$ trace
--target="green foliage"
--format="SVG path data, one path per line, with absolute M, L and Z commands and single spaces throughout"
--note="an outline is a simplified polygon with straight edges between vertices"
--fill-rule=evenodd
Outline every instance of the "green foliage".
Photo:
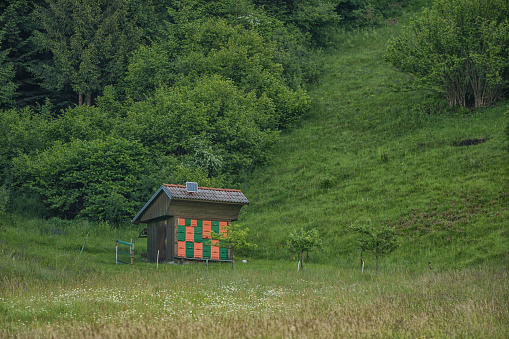
M 44 117 L 37 114 L 29 107 L 24 109 L 13 109 L 1 111 L 0 118 L 0 154 L 1 164 L 4 170 L 10 167 L 10 162 L 13 158 L 22 154 L 29 154 L 43 149 L 47 143 L 46 134 L 45 130 L 47 126 L 47 121 Z
M 21 155 L 13 160 L 15 177 L 20 188 L 38 194 L 49 210 L 55 216 L 63 218 L 72 218 L 76 216 L 96 220 L 108 220 L 115 223 L 119 223 L 131 217 L 135 213 L 137 205 L 136 198 L 146 167 L 146 152 L 139 143 L 125 140 L 108 137 L 102 140 L 83 141 L 77 140 L 64 144 L 58 143 L 42 152 L 31 156 Z
M 6 212 L 8 206 L 9 200 L 9 190 L 5 185 L 1 185 L 3 186 L 0 186 L 0 216 Z
M 211 230 L 211 239 L 219 241 L 219 246 L 222 248 L 230 248 L 232 252 L 232 260 L 233 258 L 233 251 L 237 254 L 248 254 L 250 250 L 257 248 L 257 245 L 248 241 L 249 237 L 249 228 L 244 226 L 239 223 L 231 223 L 231 224 L 223 228 L 227 233 L 217 233 Z
M 493 1 L 489 0 L 476 1 L 462 0 L 436 0 L 432 8 L 424 10 L 418 19 L 407 27 L 403 35 L 390 40 L 385 58 L 399 70 L 413 75 L 419 84 L 443 93 L 451 106 L 456 105 L 478 107 L 491 104 L 501 97 L 509 79 L 509 6 L 506 1 L 500 0 Z
M 6 60 L 6 57 L 9 51 L 8 50 L 4 51 L 0 50 L 0 107 L 5 106 L 11 103 L 11 101 L 14 96 L 17 85 L 12 81 L 14 76 L 14 65 Z M 0 48 L 2 39 L 1 34 L 0 35 Z
M 125 121 L 118 132 L 126 137 L 134 137 L 155 155 L 189 156 L 188 163 L 193 163 L 211 174 L 217 171 L 228 173 L 238 173 L 265 162 L 270 154 L 270 150 L 277 139 L 278 135 L 272 102 L 265 96 L 258 97 L 252 92 L 247 94 L 238 89 L 231 80 L 225 80 L 218 76 L 210 76 L 189 85 L 180 85 L 169 88 L 162 87 L 157 90 L 154 97 L 145 102 L 136 103 L 127 114 Z
M 316 228 L 308 229 L 301 228 L 299 229 L 295 229 L 289 234 L 289 238 L 287 244 L 291 252 L 300 253 L 300 270 L 303 270 L 303 265 L 304 261 L 303 259 L 303 255 L 305 251 L 309 251 L 315 248 L 322 246 L 322 241 L 319 233 Z
M 291 17 L 294 24 L 305 32 L 308 32 L 311 36 L 313 41 L 319 45 L 324 46 L 328 44 L 333 36 L 337 31 L 336 29 L 341 19 L 335 10 L 336 6 L 341 2 L 338 0 L 295 0 L 293 6 L 293 12 Z
M 23 107 L 27 104 L 34 105 L 36 100 L 40 100 L 42 96 L 51 94 L 41 90 L 33 76 L 28 70 L 29 67 L 41 62 L 41 55 L 30 41 L 30 37 L 35 27 L 36 23 L 32 14 L 35 5 L 43 1 L 16 0 L 8 0 L 3 2 L 4 7 L 0 9 L 0 59 L 5 58 L 4 63 L 0 68 L 0 72 L 3 78 L 0 82 L 2 84 L 1 88 L 8 93 L 8 95 L 12 100 L 5 102 L 0 102 L 0 108 L 15 107 Z M 7 73 L 8 79 L 4 78 Z
M 396 231 L 392 228 L 383 226 L 375 228 L 375 227 L 364 225 L 352 225 L 350 229 L 362 235 L 362 237 L 358 239 L 358 246 L 361 251 L 373 253 L 376 258 L 376 271 L 378 271 L 378 260 L 379 256 L 387 255 L 393 252 L 397 247 Z
M 288 26 L 292 25 L 299 28 L 304 33 L 310 36 L 312 43 L 322 47 L 328 44 L 335 33 L 341 18 L 336 11 L 336 7 L 341 2 L 337 0 L 291 0 L 293 1 L 282 0 L 272 1 L 262 0 L 253 1 L 256 5 L 261 6 L 269 13 L 285 23 Z
M 207 20 L 196 20 L 174 27 L 167 40 L 147 48 L 141 48 L 133 57 L 129 66 L 129 71 L 122 88 L 131 99 L 138 100 L 149 97 L 159 86 L 169 86 L 192 85 L 217 75 L 224 79 L 229 79 L 240 89 L 246 93 L 254 92 L 260 100 L 270 99 L 273 103 L 277 127 L 286 127 L 303 115 L 309 109 L 309 99 L 305 91 L 300 87 L 301 81 L 292 81 L 294 90 L 288 86 L 280 60 L 280 55 L 285 58 L 289 57 L 287 53 L 282 51 L 254 30 L 247 29 L 240 25 L 231 25 L 225 19 L 212 18 Z M 302 76 L 301 71 L 297 68 L 292 76 Z

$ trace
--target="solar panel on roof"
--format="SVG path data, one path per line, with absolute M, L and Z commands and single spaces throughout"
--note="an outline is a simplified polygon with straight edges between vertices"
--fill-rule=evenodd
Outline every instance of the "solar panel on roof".
M 187 192 L 198 192 L 198 184 L 195 182 L 186 182 L 186 188 Z

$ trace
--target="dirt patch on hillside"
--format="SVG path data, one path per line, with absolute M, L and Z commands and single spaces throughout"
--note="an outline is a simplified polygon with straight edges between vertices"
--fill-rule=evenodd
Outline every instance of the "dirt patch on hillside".
M 485 142 L 490 139 L 484 138 L 478 138 L 474 139 L 467 139 L 453 144 L 457 147 L 462 146 L 471 146 L 480 144 Z

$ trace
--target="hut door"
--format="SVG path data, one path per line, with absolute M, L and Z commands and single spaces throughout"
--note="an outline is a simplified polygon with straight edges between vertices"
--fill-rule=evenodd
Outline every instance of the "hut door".
M 167 221 L 163 220 L 162 221 L 158 221 L 156 226 L 157 230 L 157 249 L 159 252 L 159 261 L 165 261 L 167 255 L 166 251 L 167 247 L 167 227 L 166 222 Z M 156 252 L 156 257 L 157 255 L 157 250 Z

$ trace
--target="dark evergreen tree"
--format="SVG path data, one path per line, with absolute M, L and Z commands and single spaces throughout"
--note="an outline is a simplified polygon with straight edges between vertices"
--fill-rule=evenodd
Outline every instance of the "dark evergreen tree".
M 5 78 L 1 78 L 3 86 L 7 86 L 12 100 L 0 102 L 0 108 L 5 108 L 11 106 L 24 106 L 28 104 L 35 104 L 35 102 L 45 97 L 48 93 L 39 87 L 37 81 L 28 70 L 28 67 L 38 62 L 43 56 L 39 55 L 30 43 L 29 39 L 34 28 L 34 22 L 31 15 L 35 5 L 42 1 L 14 0 L 8 0 L 0 4 L 0 56 L 4 63 L 2 66 L 2 74 L 14 72 L 7 82 Z M 17 91 L 12 92 L 13 88 Z
M 43 64 L 30 68 L 43 81 L 43 85 L 46 89 L 61 91 L 69 88 L 78 95 L 78 104 L 82 105 L 84 97 L 87 105 L 92 105 L 92 96 L 101 92 L 105 85 L 113 84 L 120 79 L 125 71 L 129 54 L 139 46 L 141 34 L 141 29 L 135 25 L 135 16 L 129 9 L 128 2 L 123 0 L 106 1 L 102 0 L 46 0 L 46 6 L 36 6 L 35 15 L 40 25 L 40 29 L 34 31 L 34 41 L 37 46 L 51 53 L 51 58 Z

